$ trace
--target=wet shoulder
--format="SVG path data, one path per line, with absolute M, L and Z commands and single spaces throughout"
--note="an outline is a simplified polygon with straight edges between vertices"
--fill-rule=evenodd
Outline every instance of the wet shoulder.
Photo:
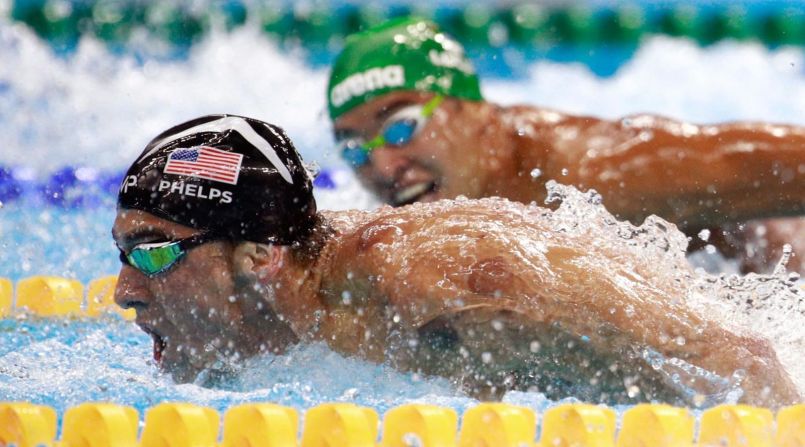
M 391 249 L 400 250 L 411 249 L 424 244 L 439 243 L 449 245 L 451 241 L 499 236 L 503 236 L 518 228 L 533 230 L 545 229 L 544 216 L 551 211 L 544 208 L 526 205 L 499 198 L 488 198 L 477 200 L 444 200 L 432 203 L 420 203 L 398 208 L 384 207 L 371 211 L 351 211 L 325 214 L 337 234 L 341 250 L 357 256 L 386 251 Z
M 570 124 L 577 124 L 594 120 L 596 118 L 587 116 L 571 115 L 556 109 L 526 105 L 515 105 L 501 108 L 499 116 L 502 122 L 512 127 L 519 129 L 526 129 L 530 127 L 535 129 L 548 128 L 552 126 Z

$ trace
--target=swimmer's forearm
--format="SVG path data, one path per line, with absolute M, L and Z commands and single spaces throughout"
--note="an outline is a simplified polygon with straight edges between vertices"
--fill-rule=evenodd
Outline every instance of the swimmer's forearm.
M 747 403 L 778 406 L 799 400 L 798 391 L 777 358 L 769 342 L 763 339 L 746 335 L 738 335 L 699 314 L 685 304 L 684 300 L 672 300 L 672 293 L 635 283 L 627 289 L 622 288 L 623 279 L 616 280 L 617 272 L 599 275 L 590 275 L 591 269 L 578 262 L 579 256 L 552 258 L 553 266 L 569 278 L 575 278 L 571 288 L 576 288 L 575 296 L 571 290 L 551 294 L 573 296 L 574 302 L 550 300 L 541 300 L 540 305 L 541 314 L 554 321 L 558 321 L 572 333 L 590 336 L 591 342 L 603 349 L 627 352 L 641 346 L 648 347 L 668 358 L 678 358 L 727 378 L 740 371 L 747 373 L 741 384 L 745 393 L 742 400 Z M 582 290 L 595 290 L 595 294 L 586 297 L 581 295 Z
M 748 124 L 736 124 L 720 126 L 686 126 L 676 122 L 660 120 L 659 124 L 641 131 L 651 133 L 651 138 L 646 137 L 624 142 L 623 147 L 604 156 L 584 159 L 585 169 L 580 172 L 579 183 L 598 190 L 604 197 L 605 206 L 620 217 L 638 222 L 651 214 L 656 214 L 687 227 L 701 227 L 717 223 L 742 221 L 762 217 L 805 214 L 805 128 Z
M 740 401 L 744 403 L 774 408 L 799 402 L 802 397 L 779 361 L 770 343 L 766 340 L 750 336 L 739 336 L 714 323 L 702 320 L 682 310 L 658 306 L 658 312 L 640 310 L 641 316 L 632 318 L 633 323 L 625 319 L 617 319 L 604 324 L 611 329 L 592 330 L 594 325 L 577 327 L 580 333 L 599 333 L 605 336 L 593 337 L 593 341 L 600 349 L 624 352 L 631 352 L 643 346 L 659 352 L 666 358 L 677 358 L 716 374 L 728 380 L 740 380 L 740 386 L 743 391 Z M 582 320 L 577 313 L 575 321 Z
M 798 403 L 802 398 L 797 388 L 780 362 L 773 348 L 768 340 L 747 335 L 742 336 L 732 333 L 720 327 L 710 331 L 714 338 L 701 363 L 711 365 L 711 370 L 720 372 L 727 377 L 738 371 L 743 371 L 745 375 L 741 382 L 741 387 L 744 393 L 739 401 L 752 405 L 776 408 L 786 405 Z

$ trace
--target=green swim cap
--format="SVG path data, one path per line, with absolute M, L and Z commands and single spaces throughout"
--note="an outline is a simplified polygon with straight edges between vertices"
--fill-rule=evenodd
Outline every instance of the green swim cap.
M 428 91 L 471 100 L 481 100 L 479 81 L 472 65 L 465 55 L 463 47 L 456 41 L 440 32 L 434 23 L 423 19 L 406 17 L 389 21 L 383 24 L 348 37 L 344 49 L 334 62 L 328 86 L 328 101 L 330 117 L 334 120 L 341 115 L 373 98 L 392 91 L 403 90 Z

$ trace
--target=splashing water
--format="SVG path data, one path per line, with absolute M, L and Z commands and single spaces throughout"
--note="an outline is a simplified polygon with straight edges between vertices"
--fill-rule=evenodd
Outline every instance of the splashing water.
M 158 372 L 151 360 L 151 340 L 133 324 L 112 317 L 94 322 L 27 320 L 0 321 L 0 372 L 0 396 L 3 400 L 35 402 L 52 406 L 60 410 L 88 401 L 109 401 L 132 406 L 141 411 L 163 401 L 186 401 L 211 406 L 221 411 L 236 403 L 259 401 L 306 408 L 328 401 L 349 401 L 381 409 L 417 400 L 445 403 L 450 406 L 469 406 L 474 402 L 453 389 L 446 381 L 401 374 L 389 368 L 339 356 L 321 345 L 298 347 L 281 357 L 267 355 L 246 361 L 239 377 L 225 387 L 213 389 L 193 384 L 176 385 L 170 378 Z
M 593 191 L 582 193 L 572 187 L 560 185 L 550 181 L 547 185 L 549 191 L 548 202 L 561 201 L 561 205 L 551 216 L 559 231 L 572 231 L 587 234 L 593 245 L 627 248 L 630 253 L 643 263 L 652 266 L 652 280 L 664 283 L 684 293 L 684 299 L 698 311 L 742 333 L 756 333 L 772 342 L 778 357 L 801 391 L 805 393 L 805 366 L 802 361 L 802 354 L 805 350 L 805 282 L 795 273 L 786 272 L 785 264 L 790 257 L 784 256 L 772 275 L 749 274 L 744 276 L 721 274 L 713 275 L 691 267 L 685 260 L 686 238 L 674 225 L 652 215 L 641 225 L 637 227 L 614 218 L 601 204 L 601 197 Z M 677 372 L 680 359 L 654 363 L 658 369 L 666 368 L 670 377 Z M 643 353 L 646 357 L 657 358 L 653 353 Z M 619 262 L 634 262 L 620 257 Z

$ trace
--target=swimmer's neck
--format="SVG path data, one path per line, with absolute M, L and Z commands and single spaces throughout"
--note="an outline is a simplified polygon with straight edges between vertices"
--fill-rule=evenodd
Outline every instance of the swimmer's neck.
M 319 214 L 320 221 L 309 238 L 320 245 L 313 257 L 306 261 L 301 261 L 292 255 L 290 249 L 285 251 L 284 265 L 273 284 L 273 310 L 290 328 L 300 341 L 310 341 L 314 340 L 321 319 L 325 317 L 327 310 L 320 298 L 323 283 L 332 269 L 333 254 L 337 251 L 338 239 L 326 218 Z

